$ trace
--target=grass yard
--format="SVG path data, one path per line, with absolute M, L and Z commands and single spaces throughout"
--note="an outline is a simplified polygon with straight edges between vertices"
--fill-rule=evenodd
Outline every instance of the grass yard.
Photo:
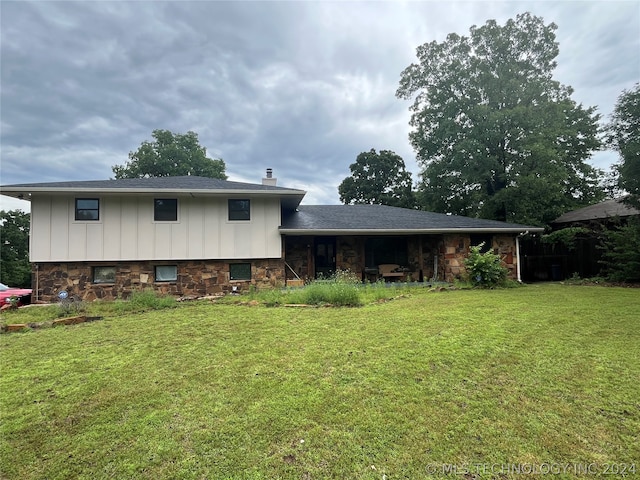
M 546 284 L 513 289 L 430 292 L 419 290 L 390 302 L 369 304 L 358 308 L 297 308 L 225 305 L 197 302 L 145 313 L 126 313 L 90 323 L 0 335 L 1 358 L 0 401 L 0 479 L 329 479 L 518 478 L 517 469 L 551 471 L 555 478 L 578 478 L 616 472 L 615 478 L 640 476 L 640 289 L 611 288 Z

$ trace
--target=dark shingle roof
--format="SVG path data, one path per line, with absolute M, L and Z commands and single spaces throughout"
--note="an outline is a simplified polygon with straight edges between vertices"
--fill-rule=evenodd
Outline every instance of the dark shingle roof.
M 432 233 L 461 231 L 494 232 L 502 231 L 507 232 L 540 231 L 544 230 L 540 228 L 489 220 L 479 219 L 380 205 L 300 205 L 297 211 L 285 216 L 281 229 L 283 233 L 289 234 L 316 233 L 336 234 L 343 233 L 382 233 L 389 234 L 393 233 L 428 232 Z
M 567 223 L 594 220 L 618 217 L 622 217 L 636 215 L 640 215 L 640 211 L 622 202 L 623 199 L 610 199 L 594 205 L 589 206 L 566 213 L 556 219 L 551 223 Z
M 64 190 L 71 189 L 86 190 L 90 189 L 101 190 L 121 189 L 142 190 L 170 190 L 174 191 L 181 190 L 235 190 L 268 191 L 289 191 L 293 189 L 267 185 L 237 182 L 197 176 L 168 176 L 164 177 L 158 177 L 123 179 L 52 182 L 9 185 L 1 187 L 5 189 L 37 189 L 42 191 L 46 189 L 55 190 Z
M 108 194 L 153 194 L 157 193 L 170 194 L 222 195 L 226 194 L 249 195 L 253 194 L 258 195 L 278 196 L 283 206 L 293 209 L 298 206 L 306 193 L 302 190 L 259 184 L 236 182 L 197 176 L 175 176 L 173 177 L 160 177 L 108 180 L 54 182 L 10 185 L 0 187 L 0 192 L 5 195 L 27 199 L 31 194 L 69 193 L 78 194 L 85 193 Z

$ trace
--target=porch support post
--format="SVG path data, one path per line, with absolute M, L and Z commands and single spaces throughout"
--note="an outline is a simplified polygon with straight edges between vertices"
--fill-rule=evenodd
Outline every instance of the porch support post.
M 519 238 L 520 234 L 516 235 L 516 267 L 517 281 L 521 283 L 522 282 L 521 277 L 521 270 L 520 253 L 520 249 Z
M 420 279 L 424 280 L 422 275 L 424 268 L 423 246 L 423 235 L 421 234 L 419 235 L 418 236 L 418 243 L 419 249 L 418 247 L 419 259 L 419 265 L 418 278 L 420 281 Z
M 315 265 L 313 260 L 314 242 L 314 237 L 311 237 L 310 241 L 307 245 L 307 255 L 308 275 L 309 279 L 315 279 Z

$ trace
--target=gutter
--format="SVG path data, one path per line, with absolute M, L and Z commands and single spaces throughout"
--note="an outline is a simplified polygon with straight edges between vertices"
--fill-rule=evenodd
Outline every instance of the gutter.
M 74 193 L 119 194 L 125 193 L 138 194 L 144 193 L 153 194 L 163 193 L 182 194 L 223 195 L 227 194 L 256 195 L 267 195 L 272 196 L 291 195 L 304 196 L 307 192 L 299 190 L 262 190 L 258 189 L 254 190 L 250 189 L 184 189 L 168 188 L 164 189 L 160 188 L 149 189 L 131 188 L 82 188 L 64 187 L 53 189 L 45 187 L 17 187 L 6 186 L 1 189 L 0 193 L 4 195 L 15 197 L 20 194 L 44 193 L 53 195 L 58 194 Z
M 320 235 L 330 235 L 334 236 L 347 235 L 397 235 L 420 234 L 470 233 L 517 233 L 522 234 L 528 232 L 543 232 L 545 228 L 537 227 L 528 227 L 524 226 L 520 228 L 507 227 L 503 228 L 496 227 L 484 228 L 463 227 L 445 228 L 402 229 L 306 229 L 280 228 L 280 233 L 284 235 L 299 235 L 303 236 Z
M 519 239 L 521 234 L 517 236 L 516 237 L 516 277 L 518 282 L 522 284 L 521 273 L 521 269 L 520 248 L 520 244 Z M 523 233 L 526 234 L 527 232 Z

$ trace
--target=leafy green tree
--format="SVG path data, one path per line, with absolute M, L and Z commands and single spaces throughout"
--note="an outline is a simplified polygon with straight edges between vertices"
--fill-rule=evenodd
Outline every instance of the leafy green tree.
M 605 272 L 609 280 L 625 282 L 640 282 L 640 218 L 631 216 L 627 222 L 605 231 L 605 238 L 602 246 L 603 250 L 603 258 L 602 262 L 605 267 Z
M 31 283 L 31 269 L 29 259 L 29 246 L 30 214 L 18 210 L 6 211 L 2 210 L 0 213 L 0 281 L 5 284 L 14 287 L 30 287 Z
M 621 161 L 616 168 L 618 175 L 618 186 L 630 195 L 625 199 L 636 208 L 640 208 L 640 83 L 636 83 L 633 89 L 624 91 L 619 97 L 611 117 L 611 121 L 608 127 L 608 143 L 620 153 Z
M 585 162 L 600 145 L 595 108 L 583 108 L 571 99 L 572 89 L 552 79 L 559 50 L 555 37 L 556 24 L 545 25 L 541 18 L 526 13 L 509 20 L 502 26 L 490 19 L 482 27 L 472 26 L 469 38 L 451 33 L 441 44 L 435 41 L 417 47 L 418 62 L 403 70 L 396 96 L 405 99 L 413 98 L 410 139 L 422 169 L 418 195 L 425 208 L 436 211 L 531 224 L 543 225 L 565 212 L 600 200 L 604 195 L 598 183 L 600 172 Z
M 351 176 L 345 178 L 338 188 L 340 199 L 344 204 L 380 204 L 401 207 L 412 208 L 416 205 L 412 189 L 412 182 L 411 175 L 406 169 L 403 159 L 393 151 L 381 150 L 378 154 L 374 148 L 367 152 L 363 152 L 358 155 L 355 162 L 350 165 Z
M 152 134 L 154 141 L 144 141 L 137 151 L 128 153 L 130 161 L 123 165 L 116 165 L 111 167 L 116 179 L 191 175 L 222 179 L 228 179 L 225 173 L 226 165 L 222 159 L 211 159 L 206 156 L 206 149 L 199 144 L 197 133 L 190 131 L 185 134 L 175 134 L 167 130 L 154 130 Z

